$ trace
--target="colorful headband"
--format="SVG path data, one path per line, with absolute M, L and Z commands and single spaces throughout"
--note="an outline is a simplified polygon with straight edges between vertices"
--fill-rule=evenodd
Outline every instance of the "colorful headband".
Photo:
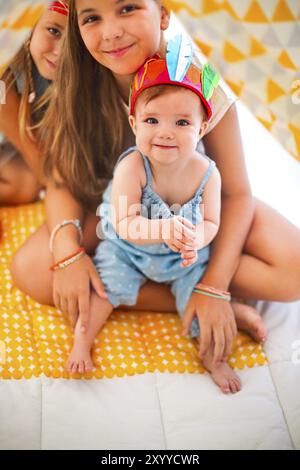
M 132 83 L 131 88 L 129 101 L 130 115 L 133 115 L 137 98 L 142 91 L 153 86 L 164 85 L 174 85 L 183 87 L 189 89 L 198 95 L 206 111 L 208 120 L 210 120 L 212 113 L 212 108 L 209 101 L 220 79 L 219 75 L 207 62 L 203 67 L 202 71 L 192 63 L 192 44 L 188 38 L 182 35 L 177 35 L 167 43 L 167 53 L 166 60 L 162 59 L 157 54 L 150 59 L 148 59 L 142 67 L 137 72 Z
M 54 11 L 62 14 L 67 16 L 69 12 L 69 8 L 67 4 L 66 4 L 62 1 L 50 1 L 48 5 L 48 10 Z

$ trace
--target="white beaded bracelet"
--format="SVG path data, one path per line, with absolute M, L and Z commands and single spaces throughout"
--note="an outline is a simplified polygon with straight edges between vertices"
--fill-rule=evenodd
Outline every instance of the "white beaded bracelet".
M 53 253 L 53 245 L 55 237 L 59 230 L 64 227 L 68 225 L 73 225 L 78 230 L 80 239 L 79 242 L 81 245 L 83 240 L 83 235 L 81 226 L 80 221 L 79 219 L 72 219 L 68 220 L 65 220 L 59 224 L 56 225 L 52 231 L 50 236 L 49 245 L 50 252 Z

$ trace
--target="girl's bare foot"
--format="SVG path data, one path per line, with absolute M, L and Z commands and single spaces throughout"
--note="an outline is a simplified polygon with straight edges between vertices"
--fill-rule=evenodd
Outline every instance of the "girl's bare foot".
M 224 361 L 220 362 L 216 366 L 213 360 L 213 348 L 211 347 L 205 358 L 202 361 L 204 367 L 210 372 L 211 376 L 214 381 L 219 387 L 223 393 L 235 393 L 241 390 L 241 383 L 239 378 L 230 366 Z M 196 340 L 200 341 L 199 336 Z
M 84 374 L 84 373 L 92 371 L 93 367 L 93 364 L 90 352 L 90 348 L 86 341 L 82 338 L 76 338 L 73 347 L 66 364 L 66 371 L 73 374 L 76 373 Z
M 244 331 L 252 337 L 258 343 L 262 344 L 266 341 L 267 337 L 266 330 L 261 317 L 257 310 L 251 306 L 236 302 L 230 302 L 234 312 L 238 330 Z
M 214 367 L 208 360 L 207 362 L 204 358 L 203 363 L 204 367 L 210 372 L 211 376 L 214 381 L 219 387 L 223 393 L 238 393 L 241 389 L 241 383 L 239 378 L 232 368 L 225 362 L 221 362 L 220 366 Z
M 202 359 L 202 363 L 206 370 L 210 373 L 213 380 L 219 387 L 223 393 L 238 393 L 241 389 L 241 382 L 239 378 L 232 368 L 228 365 L 226 361 L 222 361 L 215 365 L 213 358 L 213 346 L 211 346 L 206 356 Z M 199 344 L 200 342 L 200 337 L 196 337 Z
M 92 290 L 91 294 L 89 319 L 87 328 L 85 332 L 81 332 L 81 322 L 79 318 L 77 321 L 74 334 L 74 344 L 66 365 L 66 371 L 70 373 L 78 373 L 83 374 L 92 371 L 93 367 L 93 364 L 91 356 L 91 350 L 96 336 L 103 326 L 113 309 L 112 305 L 107 301 L 102 299 Z

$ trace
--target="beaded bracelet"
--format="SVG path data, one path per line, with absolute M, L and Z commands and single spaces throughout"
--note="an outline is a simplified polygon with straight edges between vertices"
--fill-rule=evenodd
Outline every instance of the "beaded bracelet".
M 229 301 L 231 300 L 231 296 L 229 295 L 222 295 L 214 293 L 209 292 L 204 290 L 200 290 L 200 289 L 195 288 L 194 287 L 193 292 L 207 296 L 223 300 Z
M 49 268 L 51 269 L 49 270 L 54 271 L 65 268 L 66 267 L 78 260 L 85 254 L 85 249 L 82 247 L 80 247 L 76 252 L 61 260 L 56 263 Z
M 209 292 L 221 295 L 230 296 L 231 294 L 230 292 L 221 290 L 216 288 L 212 286 L 207 285 L 200 282 L 195 286 L 195 288 L 207 291 L 208 292 Z
M 82 244 L 83 239 L 83 235 L 80 220 L 78 219 L 72 219 L 68 220 L 65 220 L 59 224 L 56 225 L 52 231 L 50 236 L 49 245 L 50 252 L 53 253 L 53 245 L 55 237 L 60 229 L 68 225 L 73 225 L 78 230 L 79 234 L 79 243 Z

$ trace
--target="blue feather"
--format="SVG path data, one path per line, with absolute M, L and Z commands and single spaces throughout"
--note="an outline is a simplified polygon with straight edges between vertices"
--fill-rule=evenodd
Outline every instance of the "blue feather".
M 167 47 L 167 56 L 166 56 L 168 72 L 171 80 L 181 82 L 183 79 L 192 61 L 192 44 L 188 37 L 184 36 L 181 34 L 176 36 L 168 42 Z

